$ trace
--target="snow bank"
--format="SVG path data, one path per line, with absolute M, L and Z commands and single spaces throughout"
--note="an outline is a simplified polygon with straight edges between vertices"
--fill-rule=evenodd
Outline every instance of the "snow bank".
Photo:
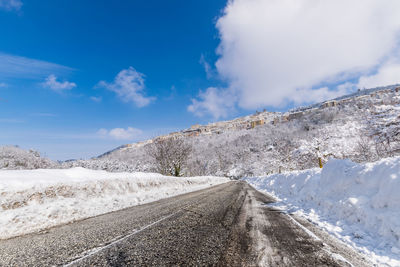
M 80 168 L 70 169 L 9 170 L 0 170 L 0 239 L 2 239 L 40 230 L 57 225 L 105 213 L 136 205 L 141 204 L 184 193 L 197 190 L 229 181 L 228 179 L 219 177 L 168 177 L 153 173 L 111 173 L 103 171 Z
M 400 266 L 400 157 L 382 159 L 375 163 L 360 164 L 354 163 L 349 160 L 330 160 L 322 169 L 313 169 L 302 171 L 297 171 L 256 178 L 246 178 L 245 180 L 254 186 L 259 190 L 272 194 L 280 200 L 276 205 L 281 206 L 291 212 L 301 213 L 346 242 L 356 247 L 380 264 Z

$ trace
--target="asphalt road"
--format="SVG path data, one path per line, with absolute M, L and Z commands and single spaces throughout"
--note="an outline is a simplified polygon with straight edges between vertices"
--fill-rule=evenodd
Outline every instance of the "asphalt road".
M 315 229 L 313 233 L 307 230 L 307 222 L 297 222 L 292 216 L 268 207 L 268 203 L 272 202 L 272 198 L 260 193 L 243 182 L 230 182 L 218 186 L 99 216 L 57 227 L 38 233 L 0 241 L 0 266 L 352 266 L 368 266 L 369 264 L 363 257 Z

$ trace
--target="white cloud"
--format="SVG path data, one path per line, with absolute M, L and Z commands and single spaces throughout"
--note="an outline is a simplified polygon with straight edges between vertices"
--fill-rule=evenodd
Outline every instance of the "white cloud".
M 396 61 L 388 61 L 383 64 L 378 70 L 375 74 L 368 76 L 367 75 L 360 77 L 358 85 L 359 88 L 370 88 L 400 83 L 400 62 Z
M 148 105 L 152 101 L 156 99 L 153 97 L 146 97 L 144 94 L 145 85 L 144 82 L 144 75 L 136 71 L 132 66 L 127 69 L 125 69 L 119 72 L 115 78 L 113 83 L 108 83 L 104 81 L 100 81 L 98 85 L 116 93 L 124 102 L 132 102 L 138 107 L 143 107 Z
M 170 95 L 164 98 L 164 100 L 169 101 L 173 100 L 175 97 L 177 93 L 177 89 L 176 89 L 175 85 L 172 85 L 170 89 Z
M 0 0 L 0 8 L 4 9 L 8 11 L 15 10 L 20 10 L 23 4 L 21 0 Z
M 375 0 L 326 0 L 322 1 L 300 0 L 230 0 L 227 5 L 222 16 L 218 20 L 216 25 L 220 35 L 220 43 L 217 51 L 219 58 L 216 63 L 218 74 L 230 85 L 225 89 L 236 95 L 236 104 L 243 108 L 252 109 L 267 106 L 281 107 L 293 102 L 314 102 L 330 96 L 340 94 L 342 89 L 325 87 L 352 79 L 356 79 L 374 69 L 379 69 L 380 65 L 399 51 L 396 46 L 400 40 L 400 21 L 397 16 L 400 12 L 400 1 L 396 0 L 379 1 Z
M 299 89 L 295 90 L 294 94 L 291 96 L 290 100 L 294 102 L 295 104 L 310 103 L 310 98 L 312 102 L 320 102 L 324 101 L 328 99 L 332 99 L 349 93 L 350 91 L 354 89 L 354 87 L 352 86 L 348 86 L 348 82 L 339 86 L 334 90 L 329 90 L 329 88 L 328 87 L 324 87 L 317 89 L 306 89 L 308 88 Z
M 203 67 L 206 73 L 208 79 L 213 78 L 211 77 L 215 76 L 215 71 L 209 63 L 205 58 L 203 54 L 202 54 L 200 58 L 199 62 Z
M 92 96 L 89 98 L 93 101 L 98 103 L 102 101 L 102 97 L 101 96 L 95 97 L 97 96 Z
M 236 101 L 235 96 L 231 94 L 230 90 L 225 90 L 218 88 L 213 87 L 209 87 L 205 92 L 200 91 L 199 96 L 198 95 L 199 100 L 192 99 L 192 104 L 188 106 L 188 110 L 198 116 L 203 116 L 207 114 L 212 114 L 215 118 L 224 117 L 228 116 L 230 111 L 234 109 L 233 103 Z
M 76 87 L 76 84 L 72 82 L 65 81 L 61 82 L 57 81 L 57 77 L 55 75 L 51 74 L 46 78 L 44 84 L 43 82 L 43 86 L 49 88 L 54 91 L 59 92 L 65 91 L 66 90 L 70 90 L 75 87 Z
M 34 59 L 6 54 L 0 52 L 0 78 L 6 78 L 29 79 L 42 79 L 47 76 L 53 73 L 60 74 L 64 74 L 73 71 L 74 69 L 68 67 L 53 63 Z
M 141 130 L 130 127 L 129 127 L 125 129 L 123 128 L 116 128 L 109 130 L 103 128 L 98 131 L 97 134 L 102 137 L 106 138 L 110 138 L 118 140 L 131 140 L 137 138 L 141 136 L 142 132 Z

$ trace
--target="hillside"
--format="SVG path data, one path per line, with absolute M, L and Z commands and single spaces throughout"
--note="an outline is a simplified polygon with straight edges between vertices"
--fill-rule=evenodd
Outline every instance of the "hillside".
M 215 175 L 232 177 L 257 176 L 292 170 L 302 170 L 318 166 L 320 157 L 324 164 L 329 158 L 348 159 L 358 162 L 375 161 L 379 159 L 400 154 L 400 88 L 397 84 L 391 86 L 369 89 L 328 101 L 294 109 L 284 113 L 265 111 L 228 121 L 217 122 L 206 125 L 196 125 L 184 130 L 137 143 L 123 145 L 96 158 L 58 163 L 42 157 L 35 151 L 25 151 L 17 147 L 0 147 L 0 168 L 17 169 L 59 168 L 82 167 L 112 171 L 126 171 L 130 172 L 139 171 L 151 172 L 155 170 L 154 163 L 146 150 L 155 140 L 173 138 L 182 138 L 194 148 L 188 166 L 183 173 L 188 176 Z
M 325 162 L 330 158 L 349 158 L 356 162 L 373 161 L 386 157 L 400 154 L 400 127 L 399 123 L 400 107 L 400 94 L 398 85 L 364 90 L 329 101 L 295 109 L 285 113 L 271 112 L 265 111 L 232 120 L 213 123 L 206 125 L 194 125 L 190 128 L 142 142 L 124 145 L 97 158 L 89 160 L 64 163 L 64 167 L 79 166 L 96 169 L 106 169 L 112 171 L 153 171 L 154 162 L 147 154 L 146 149 L 154 140 L 172 138 L 183 138 L 193 146 L 194 152 L 191 157 L 189 166 L 185 171 L 185 175 L 217 175 L 235 177 L 263 175 L 291 170 L 301 170 L 318 166 L 318 158 Z

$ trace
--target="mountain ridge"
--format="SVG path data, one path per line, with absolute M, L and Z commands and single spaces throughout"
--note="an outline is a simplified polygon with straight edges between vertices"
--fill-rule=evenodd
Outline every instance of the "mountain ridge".
M 372 94 L 376 92 L 384 92 L 387 90 L 400 90 L 400 84 L 392 84 L 394 85 L 381 86 L 373 88 L 364 89 L 360 89 L 356 92 L 348 94 L 328 100 L 308 105 L 308 106 L 297 107 L 284 112 L 270 112 L 265 110 L 261 112 L 256 111 L 256 113 L 247 115 L 230 120 L 226 120 L 209 123 L 206 125 L 195 124 L 190 127 L 177 132 L 173 132 L 142 141 L 133 143 L 123 144 L 96 157 L 93 159 L 100 159 L 118 150 L 127 148 L 144 146 L 155 140 L 179 137 L 188 137 L 197 136 L 201 134 L 211 134 L 215 133 L 218 134 L 223 130 L 251 129 L 264 124 L 271 123 L 275 123 L 292 120 L 301 116 L 300 112 L 304 112 L 312 109 L 329 107 L 331 105 L 335 105 L 344 100 L 355 98 Z

